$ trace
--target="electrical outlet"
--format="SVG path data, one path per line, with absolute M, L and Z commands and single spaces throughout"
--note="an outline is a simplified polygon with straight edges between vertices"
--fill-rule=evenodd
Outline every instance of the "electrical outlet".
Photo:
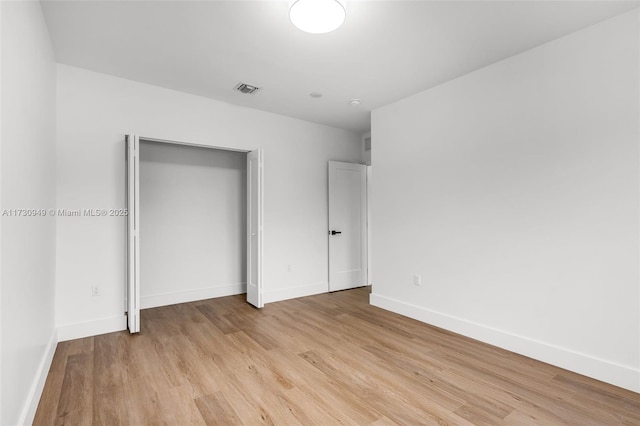
M 416 286 L 421 286 L 422 284 L 421 279 L 421 275 L 416 275 L 418 274 L 414 275 L 413 276 L 413 284 Z
M 100 288 L 97 286 L 93 286 L 92 289 L 92 295 L 93 297 L 100 296 Z
M 287 270 L 288 272 L 292 272 L 292 265 L 288 264 L 290 265 L 287 265 Z

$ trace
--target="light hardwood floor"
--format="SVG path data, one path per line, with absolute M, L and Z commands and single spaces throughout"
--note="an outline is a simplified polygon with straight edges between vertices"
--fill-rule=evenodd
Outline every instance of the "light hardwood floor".
M 250 307 L 241 295 L 146 310 L 142 312 L 142 333 L 131 337 L 126 331 L 59 343 L 34 422 L 38 425 L 88 425 L 231 424 L 320 425 L 349 424 L 359 425 L 424 424 L 496 425 L 563 424 L 586 425 L 640 425 L 640 395 L 460 336 L 368 305 L 368 287 L 269 304 L 262 311 Z

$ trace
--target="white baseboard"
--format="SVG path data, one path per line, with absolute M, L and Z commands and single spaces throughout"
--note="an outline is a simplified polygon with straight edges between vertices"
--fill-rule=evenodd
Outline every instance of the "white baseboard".
M 116 316 L 104 318 L 80 323 L 66 324 L 58 326 L 58 340 L 59 342 L 70 340 L 114 332 L 126 330 L 127 326 L 125 314 Z
M 246 293 L 246 282 L 197 289 L 193 290 L 173 292 L 150 295 L 141 297 L 141 309 L 145 309 L 176 304 L 227 296 L 236 295 Z
M 19 425 L 29 425 L 33 423 L 36 412 L 45 384 L 55 352 L 58 343 L 57 330 L 53 329 L 41 360 L 38 366 L 37 372 L 29 391 L 22 411 L 19 420 Z
M 320 283 L 308 285 L 289 287 L 276 290 L 268 291 L 263 294 L 263 303 L 271 303 L 284 300 L 324 293 L 328 293 L 328 284 L 326 283 Z
M 370 294 L 370 303 L 375 306 L 463 335 L 498 347 L 602 381 L 636 392 L 640 392 L 640 370 L 619 364 L 544 342 L 507 332 L 470 321 L 376 294 Z

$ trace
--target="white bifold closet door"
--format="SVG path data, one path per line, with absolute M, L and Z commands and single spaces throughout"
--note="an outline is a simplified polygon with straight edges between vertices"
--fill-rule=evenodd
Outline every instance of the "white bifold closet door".
M 140 329 L 140 187 L 140 148 L 139 137 L 133 134 L 128 134 L 125 139 L 126 145 L 126 206 L 128 213 L 126 224 L 126 298 L 125 305 L 127 313 L 127 322 L 130 333 L 138 333 Z M 263 248 L 263 155 L 262 150 L 258 149 L 247 153 L 247 302 L 258 308 L 262 308 L 264 304 L 263 299 L 262 266 Z M 172 143 L 169 141 L 148 140 L 152 141 Z
M 264 307 L 263 295 L 262 274 L 262 262 L 263 252 L 262 248 L 263 240 L 263 157 L 262 150 L 257 150 L 247 153 L 247 302 L 258 308 Z
M 139 230 L 140 226 L 139 215 L 139 178 L 140 162 L 139 137 L 130 133 L 126 138 L 126 207 L 128 211 L 126 231 L 126 295 L 127 323 L 130 333 L 138 333 L 140 329 L 140 251 Z

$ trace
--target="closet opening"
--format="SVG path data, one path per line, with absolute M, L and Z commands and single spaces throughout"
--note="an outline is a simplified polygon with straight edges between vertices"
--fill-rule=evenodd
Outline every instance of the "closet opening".
M 130 333 L 140 331 L 140 309 L 149 308 L 225 296 L 247 293 L 247 301 L 257 307 L 262 307 L 261 264 L 262 248 L 262 154 L 260 150 L 246 151 L 152 139 L 127 135 L 127 206 L 129 213 L 127 224 L 127 277 L 126 308 Z

